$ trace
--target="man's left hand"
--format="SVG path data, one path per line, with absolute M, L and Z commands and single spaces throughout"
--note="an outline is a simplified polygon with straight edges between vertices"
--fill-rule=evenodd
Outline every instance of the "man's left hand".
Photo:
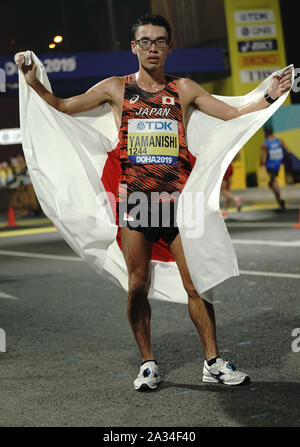
M 281 96 L 291 88 L 292 84 L 291 73 L 292 75 L 292 69 L 289 69 L 284 72 L 283 76 L 281 76 L 275 75 L 272 80 L 268 89 L 268 93 L 269 95 L 272 99 L 276 99 Z

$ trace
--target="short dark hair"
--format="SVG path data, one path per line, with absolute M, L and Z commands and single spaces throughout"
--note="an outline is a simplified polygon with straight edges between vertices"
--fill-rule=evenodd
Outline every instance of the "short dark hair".
M 264 128 L 265 135 L 268 136 L 272 135 L 273 133 L 273 129 L 271 125 L 266 125 Z
M 132 26 L 132 40 L 135 40 L 135 36 L 136 32 L 140 26 L 151 24 L 151 25 L 163 27 L 165 28 L 168 34 L 168 41 L 172 40 L 171 39 L 171 27 L 168 21 L 163 17 L 159 15 L 153 15 L 148 14 L 141 16 L 136 20 Z

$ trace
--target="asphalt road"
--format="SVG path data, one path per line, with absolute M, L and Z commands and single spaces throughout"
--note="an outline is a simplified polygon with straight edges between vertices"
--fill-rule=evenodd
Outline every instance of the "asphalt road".
M 96 275 L 85 263 L 80 261 L 56 232 L 22 236 L 0 237 L 0 327 L 5 329 L 7 338 L 7 352 L 0 354 L 1 397 L 0 402 L 0 427 L 118 427 L 211 427 L 300 426 L 300 352 L 292 352 L 292 331 L 300 326 L 300 264 L 299 260 L 300 230 L 291 227 L 297 220 L 297 210 L 293 209 L 281 215 L 271 210 L 246 212 L 234 215 L 227 224 L 237 252 L 241 276 L 227 281 L 217 287 L 214 294 L 219 349 L 223 358 L 232 362 L 240 369 L 251 374 L 252 384 L 238 387 L 229 387 L 202 383 L 203 352 L 195 329 L 189 317 L 187 306 L 156 301 L 152 300 L 152 342 L 164 381 L 156 392 L 139 393 L 134 390 L 133 382 L 139 370 L 140 357 L 126 318 L 126 296 L 122 289 Z M 50 259 L 40 254 L 57 256 Z M 11 252 L 24 253 L 18 257 Z M 37 254 L 37 258 L 23 254 Z

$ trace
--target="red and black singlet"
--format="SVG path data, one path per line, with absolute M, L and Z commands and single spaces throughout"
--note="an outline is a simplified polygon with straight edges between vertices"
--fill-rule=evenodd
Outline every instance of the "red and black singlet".
M 121 172 L 120 188 L 118 196 L 119 201 L 125 200 L 130 193 L 139 191 L 145 193 L 149 199 L 152 192 L 161 193 L 165 192 L 169 194 L 181 192 L 192 169 L 190 155 L 185 143 L 185 134 L 180 101 L 175 80 L 171 76 L 166 76 L 166 86 L 161 91 L 153 93 L 147 92 L 139 88 L 135 79 L 135 74 L 126 76 L 121 125 L 119 133 L 119 142 L 118 147 L 120 156 Z M 165 200 L 162 193 L 160 200 Z M 123 186 L 127 185 L 127 191 Z
M 151 197 L 151 192 L 165 192 L 169 194 L 181 192 L 189 176 L 196 159 L 188 150 L 185 143 L 185 134 L 181 106 L 175 79 L 166 75 L 166 85 L 164 89 L 155 93 L 146 92 L 137 86 L 134 73 L 126 77 L 122 112 L 122 117 L 119 135 L 119 142 L 116 148 L 110 152 L 104 168 L 101 180 L 107 192 L 113 192 L 117 202 L 127 200 L 129 193 L 140 191 Z M 161 261 L 175 261 L 166 243 L 162 240 L 158 243 L 154 243 L 152 249 L 152 259 L 157 259 Z M 120 235 L 118 230 L 117 240 L 121 249 Z M 110 204 L 114 210 L 116 202 Z M 116 214 L 116 221 L 118 224 L 118 214 Z M 127 191 L 123 190 L 126 184 Z

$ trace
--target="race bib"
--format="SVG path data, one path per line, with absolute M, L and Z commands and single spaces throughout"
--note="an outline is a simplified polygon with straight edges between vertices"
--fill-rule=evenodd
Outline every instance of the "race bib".
M 282 159 L 283 157 L 283 152 L 282 148 L 278 147 L 280 148 L 272 149 L 269 152 L 269 156 L 270 160 L 275 160 L 277 161 Z
M 130 119 L 128 122 L 128 156 L 131 163 L 140 164 L 177 164 L 179 149 L 178 124 L 176 120 L 160 119 L 150 120 L 152 119 Z

